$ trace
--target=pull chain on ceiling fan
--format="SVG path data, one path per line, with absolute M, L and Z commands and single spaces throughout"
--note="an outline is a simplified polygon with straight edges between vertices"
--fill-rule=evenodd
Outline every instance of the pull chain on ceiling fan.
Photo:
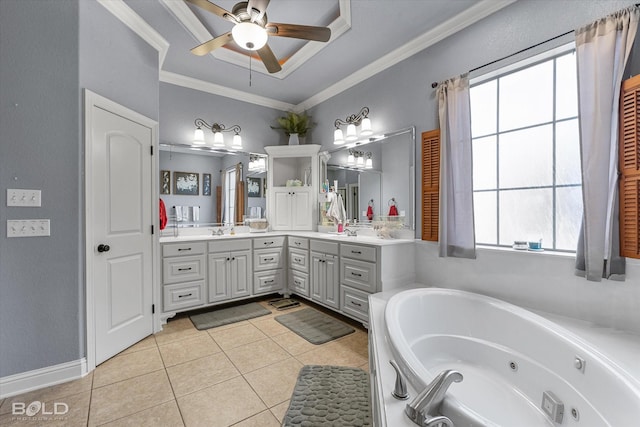
M 270 0 L 250 0 L 237 3 L 230 12 L 207 0 L 185 0 L 195 5 L 235 24 L 232 30 L 191 49 L 192 53 L 202 56 L 233 41 L 243 49 L 257 52 L 269 73 L 275 73 L 281 70 L 280 64 L 267 42 L 269 36 L 285 37 L 324 42 L 328 41 L 331 36 L 331 28 L 312 26 L 268 22 L 266 10 Z

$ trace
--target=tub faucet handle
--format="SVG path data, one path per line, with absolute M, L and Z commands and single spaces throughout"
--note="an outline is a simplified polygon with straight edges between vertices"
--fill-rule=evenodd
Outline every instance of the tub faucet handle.
M 395 360 L 391 360 L 389 362 L 394 369 L 396 373 L 396 378 L 394 390 L 392 392 L 393 397 L 399 400 L 404 400 L 408 399 L 409 395 L 407 391 L 406 382 L 400 370 L 400 369 Z

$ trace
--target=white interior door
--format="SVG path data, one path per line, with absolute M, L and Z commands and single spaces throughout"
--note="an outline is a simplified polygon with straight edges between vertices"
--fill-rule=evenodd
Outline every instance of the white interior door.
M 91 188 L 87 188 L 87 204 L 89 204 L 87 253 L 91 255 L 91 281 L 93 292 L 93 308 L 95 327 L 95 364 L 99 364 L 153 332 L 152 304 L 153 268 L 153 239 L 152 232 L 154 195 L 152 191 L 152 158 L 153 128 L 126 117 L 120 110 L 117 114 L 92 104 L 88 131 L 91 156 L 90 160 Z

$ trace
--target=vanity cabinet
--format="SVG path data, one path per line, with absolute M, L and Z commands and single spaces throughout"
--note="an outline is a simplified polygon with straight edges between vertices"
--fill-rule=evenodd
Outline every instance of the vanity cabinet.
M 204 291 L 206 271 L 206 244 L 202 242 L 189 242 L 185 243 L 164 244 L 162 248 L 163 259 L 162 263 L 163 273 L 162 279 L 163 287 L 163 311 L 168 311 L 200 306 L 205 303 Z
M 346 314 L 368 323 L 368 296 L 378 291 L 378 248 L 373 246 L 358 245 L 352 244 L 341 244 L 340 251 L 341 255 L 340 266 L 341 296 L 341 311 Z
M 285 288 L 285 284 L 286 277 L 284 273 L 285 259 L 285 236 L 254 238 L 253 265 L 254 272 L 253 289 L 254 295 L 276 292 L 280 292 Z
M 340 309 L 340 292 L 339 271 L 338 267 L 339 263 L 338 255 L 339 251 L 338 243 L 322 241 L 323 240 L 310 240 L 310 247 L 311 271 L 311 298 L 316 301 L 331 308 Z
M 288 237 L 289 278 L 288 283 L 290 292 L 306 297 L 310 297 L 309 268 L 309 241 L 307 238 L 293 237 Z
M 251 239 L 242 239 L 238 240 L 227 241 L 223 244 L 216 242 L 209 242 L 208 269 L 208 291 L 209 295 L 208 300 L 210 303 L 251 296 L 252 292 L 251 283 L 252 266 L 251 259 Z

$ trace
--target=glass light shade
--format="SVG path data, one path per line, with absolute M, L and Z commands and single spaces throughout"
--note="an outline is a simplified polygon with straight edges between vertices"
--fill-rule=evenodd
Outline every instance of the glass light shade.
M 371 158 L 367 158 L 365 164 L 365 169 L 372 169 L 373 165 L 372 164 L 372 160 Z
M 354 165 L 355 163 L 355 158 L 353 154 L 349 154 L 347 160 L 347 164 L 350 165 Z
M 232 30 L 232 35 L 235 42 L 242 48 L 248 50 L 257 50 L 261 48 L 266 44 L 268 37 L 266 30 L 262 27 L 252 22 L 242 22 L 235 25 Z
M 218 147 L 223 147 L 224 145 L 224 141 L 223 136 L 221 132 L 214 132 L 214 135 L 213 146 Z
M 344 139 L 343 133 L 341 129 L 336 129 L 334 132 L 334 144 L 339 145 L 339 144 L 343 144 L 345 142 Z
M 232 148 L 239 149 L 243 148 L 242 147 L 242 140 L 240 135 L 236 133 L 233 137 L 232 144 Z
M 362 120 L 361 124 L 361 128 L 360 135 L 363 136 L 367 136 L 372 135 L 372 127 L 370 119 L 366 117 Z
M 204 133 L 204 131 L 199 127 L 195 129 L 193 143 L 196 144 L 200 145 L 205 144 Z
M 347 126 L 346 141 L 353 141 L 357 140 L 356 127 L 354 124 L 350 124 Z
M 358 157 L 356 160 L 356 167 L 364 167 L 364 158 L 362 157 Z

